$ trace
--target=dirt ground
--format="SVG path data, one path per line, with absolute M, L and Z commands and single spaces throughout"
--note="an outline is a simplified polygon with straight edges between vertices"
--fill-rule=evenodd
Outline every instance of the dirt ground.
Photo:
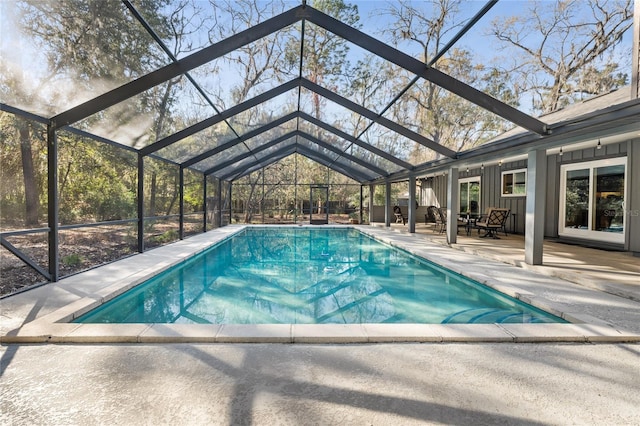
M 117 232 L 113 233 L 105 232 L 76 232 L 65 235 L 61 234 L 60 243 L 60 276 L 68 275 L 119 259 L 135 252 L 136 246 Z M 2 248 L 0 252 L 0 296 L 10 294 L 31 286 L 47 282 L 45 278 L 6 249 Z M 25 253 L 44 270 L 48 270 L 48 244 L 45 236 L 14 236 L 10 242 Z
M 59 237 L 59 273 L 61 277 L 70 275 L 129 256 L 137 252 L 137 240 L 136 231 L 133 226 L 114 225 L 60 231 Z M 46 283 L 47 279 L 3 247 L 0 250 L 0 297 L 11 294 L 38 284 Z M 9 236 L 9 242 L 24 253 L 44 270 L 48 272 L 48 242 L 46 233 Z M 179 236 L 175 223 L 157 223 L 148 229 L 145 238 L 145 248 L 152 248 L 178 240 Z M 185 234 L 190 235 L 201 230 L 201 224 L 185 224 Z

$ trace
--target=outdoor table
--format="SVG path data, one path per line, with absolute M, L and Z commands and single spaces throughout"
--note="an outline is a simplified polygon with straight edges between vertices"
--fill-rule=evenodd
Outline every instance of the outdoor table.
M 459 213 L 459 219 L 460 219 L 464 222 L 467 236 L 469 236 L 471 232 L 471 229 L 473 229 L 479 216 L 476 214 L 469 213 L 463 212 L 465 213 Z

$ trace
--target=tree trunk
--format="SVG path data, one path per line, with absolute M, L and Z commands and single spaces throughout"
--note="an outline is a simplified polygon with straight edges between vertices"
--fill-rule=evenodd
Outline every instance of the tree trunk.
M 247 198 L 247 201 L 245 207 L 244 222 L 246 223 L 250 223 L 252 219 L 253 213 L 253 206 L 252 199 L 257 183 L 257 179 L 254 183 L 250 181 L 250 192 Z
M 178 178 L 177 176 L 174 180 L 174 189 L 172 199 L 166 213 L 167 216 L 170 215 L 173 208 L 179 196 L 179 191 L 180 191 Z
M 26 227 L 38 225 L 39 221 L 38 218 L 39 202 L 38 191 L 33 160 L 31 141 L 29 124 L 25 120 L 20 120 L 19 128 L 20 142 L 20 147 L 23 173 L 25 197 L 25 204 L 26 210 L 25 223 Z
M 152 174 L 151 182 L 150 199 L 149 213 L 149 217 L 154 217 L 155 215 L 156 203 L 157 181 L 157 173 L 154 171 Z

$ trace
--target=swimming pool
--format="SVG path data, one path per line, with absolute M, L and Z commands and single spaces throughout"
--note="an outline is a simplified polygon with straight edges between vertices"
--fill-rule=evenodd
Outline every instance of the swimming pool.
M 295 324 L 424 323 L 534 323 L 567 322 L 561 319 L 406 252 L 382 243 L 354 229 L 298 227 L 249 227 L 232 237 L 164 272 L 75 320 L 81 323 Z

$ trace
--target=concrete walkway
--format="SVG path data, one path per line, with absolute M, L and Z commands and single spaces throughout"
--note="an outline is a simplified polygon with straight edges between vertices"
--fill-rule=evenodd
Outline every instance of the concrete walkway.
M 542 344 L 423 344 L 333 345 L 232 344 L 104 345 L 68 345 L 2 346 L 0 423 L 7 425 L 339 425 L 601 425 L 630 426 L 640 424 L 640 384 L 639 375 L 640 345 Z
M 640 343 L 574 343 L 513 343 L 516 338 L 498 343 L 478 342 L 470 338 L 467 343 L 293 344 L 164 343 L 4 344 L 0 347 L 0 423 L 11 425 L 175 424 L 196 425 L 303 425 L 312 424 L 419 425 L 429 424 L 600 425 L 640 425 Z M 628 330 L 629 336 L 640 335 L 640 304 L 629 298 L 593 289 L 599 284 L 586 286 L 559 279 L 552 273 L 542 274 L 473 255 L 468 247 L 451 248 L 419 235 L 371 227 L 369 231 L 409 250 L 427 253 L 453 265 L 464 259 L 463 268 L 488 277 L 500 273 L 500 286 L 516 285 L 533 300 L 543 299 L 566 312 L 594 319 L 589 326 Z M 0 301 L 2 337 L 21 324 L 43 323 L 46 316 L 91 294 L 93 282 L 78 284 L 58 283 Z M 153 250 L 156 264 L 168 252 L 188 253 L 198 249 L 204 237 L 187 240 L 165 251 Z M 616 289 L 618 276 L 635 273 L 622 270 L 604 275 L 606 282 Z M 99 281 L 100 274 L 94 273 L 91 281 Z M 234 228 L 221 229 L 221 236 Z M 135 260 L 141 267 L 143 257 Z

